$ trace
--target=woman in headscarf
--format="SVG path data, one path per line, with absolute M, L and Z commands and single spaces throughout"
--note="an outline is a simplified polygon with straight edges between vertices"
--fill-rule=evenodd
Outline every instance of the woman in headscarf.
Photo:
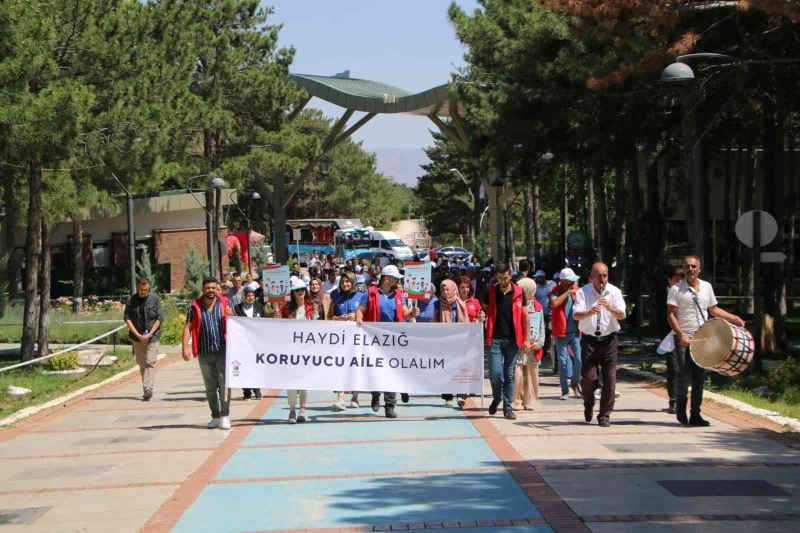
M 534 342 L 533 348 L 524 347 L 519 350 L 515 372 L 514 403 L 518 410 L 520 401 L 524 410 L 533 410 L 538 401 L 539 391 L 538 375 L 539 365 L 542 358 L 545 339 L 545 323 L 542 306 L 535 297 L 536 289 L 536 283 L 530 278 L 519 279 L 518 284 L 523 290 L 527 304 L 527 311 L 531 331 L 528 332 L 528 339 Z
M 454 281 L 450 279 L 445 279 L 441 282 L 438 301 L 435 304 L 433 321 L 443 323 L 455 323 L 459 322 L 464 323 L 470 322 L 469 316 L 465 302 L 460 298 L 458 287 Z M 445 406 L 449 407 L 452 406 L 453 394 L 442 394 L 442 397 L 445 401 Z M 467 395 L 458 394 L 458 407 L 463 408 Z M 476 316 L 477 320 L 482 322 L 485 316 L 482 310 Z
M 323 289 L 322 280 L 318 277 L 313 277 L 308 282 L 308 287 L 309 301 L 312 305 L 314 307 L 315 319 L 325 319 L 327 314 L 326 311 L 327 304 L 326 299 L 326 295 Z
M 340 276 L 337 289 L 333 290 L 330 295 L 330 304 L 328 308 L 327 319 L 335 321 L 351 321 L 355 320 L 355 315 L 362 298 L 362 293 L 357 290 L 356 275 L 352 272 L 347 271 Z M 341 411 L 346 410 L 345 395 L 347 393 L 340 391 L 335 391 L 337 395 L 337 401 L 333 406 L 336 410 Z M 350 408 L 359 408 L 358 397 L 358 392 L 354 391 L 351 394 Z

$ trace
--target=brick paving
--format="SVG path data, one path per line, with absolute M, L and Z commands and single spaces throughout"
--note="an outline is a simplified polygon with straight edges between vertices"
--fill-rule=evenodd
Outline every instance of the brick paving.
M 440 398 L 416 397 L 398 407 L 399 419 L 391 422 L 365 408 L 338 414 L 327 409 L 334 399 L 333 393 L 312 392 L 311 423 L 287 427 L 285 398 L 270 390 L 260 402 L 239 400 L 239 391 L 234 391 L 231 431 L 206 430 L 207 414 L 198 367 L 173 355 L 160 362 L 157 395 L 150 403 L 140 402 L 138 376 L 116 383 L 0 432 L 0 531 L 287 531 L 336 532 L 456 529 L 506 533 L 599 531 L 781 531 L 796 529 L 800 520 L 800 438 L 773 423 L 709 402 L 703 407 L 711 428 L 683 428 L 665 410 L 664 390 L 645 381 L 619 380 L 620 393 L 610 429 L 584 423 L 580 400 L 560 401 L 556 379 L 543 371 L 541 400 L 534 411 L 519 411 L 517 421 L 488 416 L 477 398 L 470 399 L 464 411 L 444 407 Z M 764 494 L 741 489 L 755 483 Z M 680 496 L 700 490 L 701 497 Z

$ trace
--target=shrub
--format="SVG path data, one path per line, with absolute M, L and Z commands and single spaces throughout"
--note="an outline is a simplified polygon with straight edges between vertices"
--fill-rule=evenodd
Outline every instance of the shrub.
M 783 393 L 778 396 L 778 399 L 788 404 L 793 405 L 800 405 L 800 387 L 796 387 L 792 386 L 785 389 Z
M 136 262 L 136 270 L 137 276 L 146 278 L 150 281 L 151 291 L 155 294 L 159 289 L 158 283 L 152 267 L 152 263 L 149 251 L 146 247 L 142 254 L 140 261 Z
M 190 245 L 185 260 L 185 289 L 191 292 L 193 298 L 200 294 L 202 286 L 202 281 L 206 275 L 208 267 L 208 263 L 199 257 L 194 246 Z
M 69 351 L 46 360 L 42 363 L 45 368 L 55 371 L 72 370 L 79 368 L 79 356 L 77 351 Z
M 177 317 L 170 319 L 165 319 L 164 323 L 161 327 L 161 333 L 160 342 L 169 345 L 176 345 L 181 343 L 183 331 L 186 321 L 186 315 L 182 313 L 178 313 Z
M 774 393 L 781 393 L 786 390 L 793 387 L 800 388 L 800 365 L 796 359 L 792 358 L 788 358 L 777 368 L 768 375 L 767 382 L 770 391 Z

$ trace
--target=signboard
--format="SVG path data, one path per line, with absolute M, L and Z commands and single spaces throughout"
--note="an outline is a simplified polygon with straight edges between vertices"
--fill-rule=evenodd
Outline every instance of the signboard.
M 405 262 L 404 267 L 404 289 L 409 300 L 426 299 L 430 299 L 431 295 L 430 289 L 432 270 L 432 266 L 431 262 Z
M 265 302 L 273 303 L 278 302 L 282 303 L 290 300 L 290 271 L 288 265 L 276 265 L 267 265 L 263 267 L 262 274 L 262 286 Z

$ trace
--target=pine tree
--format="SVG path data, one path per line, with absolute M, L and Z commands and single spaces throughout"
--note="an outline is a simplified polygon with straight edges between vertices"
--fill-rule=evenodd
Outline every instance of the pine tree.
M 185 273 L 184 288 L 191 293 L 193 298 L 199 296 L 202 288 L 202 280 L 206 277 L 208 265 L 207 262 L 200 258 L 194 246 L 190 245 L 186 255 L 185 266 Z
M 159 288 L 158 283 L 153 270 L 149 250 L 145 249 L 140 260 L 136 264 L 137 276 L 145 278 L 149 280 L 151 289 L 151 292 L 157 292 Z

